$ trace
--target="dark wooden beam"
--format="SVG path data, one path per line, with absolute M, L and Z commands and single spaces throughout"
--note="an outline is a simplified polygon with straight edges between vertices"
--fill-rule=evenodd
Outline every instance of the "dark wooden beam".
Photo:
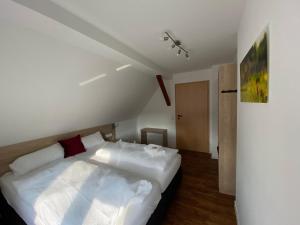
M 161 75 L 156 75 L 156 77 L 162 92 L 166 103 L 168 105 L 166 106 L 171 106 L 171 103 L 167 92 L 165 87 L 164 82 Z

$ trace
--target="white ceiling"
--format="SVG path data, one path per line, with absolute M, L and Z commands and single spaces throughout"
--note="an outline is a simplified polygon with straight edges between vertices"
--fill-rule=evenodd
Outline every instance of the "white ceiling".
M 52 3 L 47 0 L 15 0 L 2 0 L 0 3 L 0 19 L 15 23 L 39 32 L 56 39 L 96 54 L 118 63 L 119 66 L 126 64 L 130 64 L 141 73 L 154 76 L 158 72 L 163 70 L 147 60 L 134 52 L 134 51 L 130 53 L 130 49 L 122 48 L 122 44 L 114 48 L 117 45 L 112 41 L 113 45 L 108 41 L 104 41 L 100 37 L 105 36 L 105 33 L 100 31 L 95 33 L 97 35 L 96 39 L 93 34 L 89 34 L 80 29 L 85 25 L 89 26 L 89 24 L 84 24 L 78 28 L 74 29 L 71 24 L 80 24 L 81 20 L 74 17 L 70 24 L 61 22 L 58 17 L 57 17 L 49 12 L 59 12 L 60 6 L 49 10 L 52 6 L 44 3 Z M 69 12 L 66 11 L 64 15 L 64 19 L 70 21 L 70 19 L 65 15 Z M 48 14 L 42 11 L 41 8 L 46 8 Z M 38 1 L 42 6 L 35 3 Z M 164 75 L 169 75 L 164 72 L 163 72 Z M 31 3 L 33 5 L 26 5 Z M 93 27 L 91 31 L 94 31 Z M 34 6 L 36 7 L 29 7 Z
M 173 73 L 205 68 L 215 64 L 233 61 L 236 54 L 236 34 L 243 7 L 244 0 L 175 0 L 89 0 L 52 0 L 52 1 L 88 22 L 96 26 L 101 30 L 109 34 L 158 65 Z M 168 45 L 162 42 L 159 38 L 161 34 L 164 30 L 169 30 L 174 33 L 175 37 L 181 40 L 184 44 L 191 52 L 191 60 L 187 61 L 182 57 L 177 57 L 176 52 L 168 49 Z

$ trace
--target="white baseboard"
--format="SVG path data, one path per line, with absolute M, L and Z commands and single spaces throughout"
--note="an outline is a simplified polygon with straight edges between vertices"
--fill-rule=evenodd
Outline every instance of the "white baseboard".
M 238 210 L 237 206 L 237 202 L 235 200 L 234 202 L 235 213 L 236 215 L 237 225 L 240 225 L 239 218 Z

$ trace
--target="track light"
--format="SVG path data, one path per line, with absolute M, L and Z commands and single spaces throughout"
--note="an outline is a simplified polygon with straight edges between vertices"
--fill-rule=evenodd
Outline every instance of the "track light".
M 169 37 L 164 33 L 160 38 L 160 40 L 164 41 L 168 41 L 169 39 Z
M 171 36 L 168 32 L 164 32 L 160 39 L 164 41 L 166 41 L 171 40 L 172 42 L 172 43 L 169 48 L 171 49 L 175 49 L 173 48 L 177 47 L 177 56 L 179 56 L 183 50 L 184 53 L 186 58 L 189 59 L 190 57 L 189 53 L 183 46 L 180 40 L 177 40 Z

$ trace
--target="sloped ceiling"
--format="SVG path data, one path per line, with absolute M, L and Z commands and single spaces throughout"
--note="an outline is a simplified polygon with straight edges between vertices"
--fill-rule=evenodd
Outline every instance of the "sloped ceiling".
M 44 15 L 43 21 L 51 22 L 56 24 L 56 27 L 59 24 L 67 29 L 71 29 L 83 36 L 87 39 L 88 38 L 90 42 L 97 43 L 97 48 L 101 47 L 102 52 L 104 50 L 106 56 L 112 56 L 114 60 L 116 60 L 124 58 L 131 63 L 134 67 L 142 70 L 152 74 L 163 74 L 168 77 L 170 73 L 130 47 L 111 35 L 103 31 L 93 24 L 68 10 L 53 2 L 49 0 L 11 0 L 31 10 L 28 10 L 37 17 L 36 14 Z M 45 26 L 37 21 L 32 21 L 35 26 L 42 30 L 45 30 Z M 64 38 L 65 36 L 64 32 L 59 34 L 60 38 Z M 12 5 L 12 3 L 2 3 L 5 5 Z M 5 2 L 10 1 L 10 0 L 2 0 Z M 22 15 L 27 13 L 21 12 L 21 16 Z M 15 13 L 18 18 L 20 16 Z M 90 3 L 89 1 L 84 3 Z M 15 5 L 14 8 L 18 8 Z M 48 20 L 45 18 L 49 18 Z
M 12 0 L 30 8 L 82 33 L 120 53 L 125 55 L 149 68 L 153 69 L 155 73 L 159 73 L 166 76 L 175 73 L 207 68 L 213 65 L 218 64 L 233 62 L 236 57 L 236 53 L 237 31 L 245 0 L 228 0 L 224 1 L 216 0 L 190 0 L 186 1 L 174 0 L 152 0 L 150 1 L 142 0 L 62 0 Z M 175 49 L 169 50 L 170 43 L 159 41 L 163 31 L 170 31 L 175 35 L 174 37 L 182 41 L 185 47 L 190 50 L 191 60 L 186 61 L 184 57 L 177 57 Z
M 120 121 L 131 118 L 139 113 L 157 87 L 155 77 L 131 67 L 116 73 L 115 69 L 122 65 L 119 61 L 115 61 L 100 54 L 101 48 L 97 49 L 96 45 L 92 44 L 88 47 L 96 47 L 93 52 L 76 45 L 85 43 L 86 39 L 76 36 L 80 35 L 73 31 L 68 31 L 66 27 L 62 27 L 47 20 L 40 14 L 34 18 L 47 23 L 43 25 L 54 31 L 64 30 L 69 36 L 62 38 L 46 33 L 34 26 L 29 17 L 33 15 L 26 7 L 19 8 L 11 5 L 5 8 L 5 1 L 1 1 L 0 14 L 0 100 L 1 105 L 0 130 L 0 146 L 83 128 L 107 123 Z M 103 73 L 107 73 L 107 76 L 85 86 L 78 86 L 81 82 Z

